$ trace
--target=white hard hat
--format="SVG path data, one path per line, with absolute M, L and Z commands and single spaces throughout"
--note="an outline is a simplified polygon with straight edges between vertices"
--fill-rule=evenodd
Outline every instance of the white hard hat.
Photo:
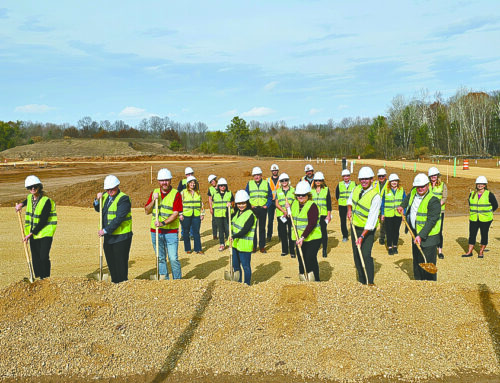
M 217 186 L 222 185 L 223 185 L 227 186 L 227 182 L 225 178 L 220 178 L 217 183 Z
M 35 185 L 41 184 L 41 183 L 40 179 L 36 176 L 32 175 L 30 175 L 26 177 L 25 182 L 25 187 L 29 187 Z
M 305 167 L 304 171 L 306 172 L 309 171 L 314 171 L 314 169 L 312 165 L 311 164 L 307 164 Z
M 295 189 L 295 194 L 298 195 L 303 195 L 308 193 L 311 191 L 311 187 L 308 181 L 300 181 L 297 185 Z
M 107 175 L 104 181 L 104 189 L 107 190 L 112 189 L 119 185 L 120 183 L 119 179 L 116 176 L 112 175 Z
M 475 183 L 478 184 L 486 184 L 488 183 L 486 177 L 484 176 L 481 176 L 477 177 L 477 178 Z
M 440 173 L 437 167 L 431 167 L 430 169 L 429 167 L 428 176 L 430 177 L 435 175 L 439 175 Z
M 319 171 L 315 173 L 313 179 L 314 181 L 318 180 L 320 181 L 325 179 L 323 173 Z
M 414 179 L 413 184 L 414 187 L 421 187 L 426 185 L 429 183 L 429 179 L 427 175 L 424 173 L 419 173 L 421 174 L 417 174 Z
M 185 170 L 185 175 L 187 175 L 195 172 L 194 171 L 191 167 L 186 167 Z
M 163 168 L 158 171 L 157 180 L 168 180 L 172 179 L 172 175 L 170 171 L 171 170 L 165 169 L 167 168 Z
M 399 180 L 399 176 L 397 174 L 393 173 L 391 174 L 390 175 L 388 180 L 391 181 Z
M 282 173 L 281 175 L 280 173 L 279 180 L 280 181 L 281 181 L 285 179 L 289 179 L 289 177 L 287 173 Z
M 250 198 L 248 194 L 245 190 L 239 190 L 235 195 L 235 203 L 242 203 L 248 201 L 249 201 Z
M 255 175 L 263 174 L 262 173 L 262 171 L 260 167 L 254 167 L 252 170 L 252 176 Z
M 279 169 L 278 165 L 276 164 L 272 164 L 270 170 L 273 171 L 278 171 Z
M 365 167 L 367 166 L 360 168 L 358 175 L 358 179 L 371 178 L 375 177 L 374 176 L 374 173 L 372 169 L 369 167 Z
M 341 175 L 344 176 L 350 176 L 351 173 L 350 172 L 348 169 L 343 169 Z
M 196 178 L 195 177 L 191 175 L 192 176 L 188 176 L 186 180 L 186 183 L 188 183 L 192 181 L 196 181 Z
M 387 175 L 387 173 L 385 169 L 386 168 L 380 168 L 378 171 L 377 176 Z
M 216 179 L 217 177 L 218 176 L 212 174 L 208 176 L 208 182 L 210 183 L 211 181 Z

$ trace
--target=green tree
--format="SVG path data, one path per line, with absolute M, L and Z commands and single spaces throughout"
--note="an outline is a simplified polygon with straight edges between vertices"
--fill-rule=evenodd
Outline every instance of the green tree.
M 227 126 L 226 131 L 229 137 L 228 144 L 232 154 L 236 154 L 241 155 L 250 154 L 248 152 L 250 140 L 250 130 L 245 120 L 236 116 L 231 120 L 231 124 Z
M 0 120 L 0 151 L 2 151 L 16 146 L 18 142 L 22 135 L 18 123 L 11 122 L 7 123 Z

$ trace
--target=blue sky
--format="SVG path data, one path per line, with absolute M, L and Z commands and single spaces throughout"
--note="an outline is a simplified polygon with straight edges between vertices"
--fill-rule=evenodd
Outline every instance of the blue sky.
M 204 122 L 213 130 L 224 129 L 235 114 L 249 121 L 285 121 L 289 126 L 312 122 L 339 121 L 346 117 L 371 117 L 386 113 L 394 96 L 401 95 L 408 99 L 426 92 L 431 100 L 438 91 L 445 99 L 463 87 L 477 91 L 500 91 L 500 4 L 497 0 L 467 1 L 298 1 L 124 1 L 4 1 L 0 5 L 0 120 L 25 120 L 74 124 L 85 115 L 97 120 L 122 120 L 133 125 L 150 116 L 168 117 L 179 122 Z

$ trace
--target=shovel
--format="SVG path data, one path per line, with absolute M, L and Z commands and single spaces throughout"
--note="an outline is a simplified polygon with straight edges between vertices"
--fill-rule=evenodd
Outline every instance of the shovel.
M 368 278 L 364 261 L 362 254 L 361 246 L 358 244 L 357 243 L 358 238 L 354 225 L 353 225 L 351 220 L 349 220 L 350 222 L 351 228 L 354 235 L 356 245 L 358 250 L 359 256 L 366 279 L 366 283 L 368 284 Z
M 24 230 L 22 222 L 21 213 L 22 212 L 18 211 L 18 218 L 21 232 L 21 236 L 24 247 L 26 259 L 28 265 L 29 271 L 29 279 L 30 283 L 34 283 L 34 274 L 33 267 L 31 261 L 27 244 L 28 243 L 24 241 Z
M 230 239 L 229 244 L 229 248 L 230 252 L 229 257 L 229 264 L 230 270 L 224 272 L 224 279 L 230 281 L 236 281 L 238 282 L 240 278 L 240 271 L 234 271 L 232 263 L 232 242 Z M 231 214 L 231 210 L 230 206 L 228 206 L 229 228 L 229 238 L 233 239 L 232 238 L 232 229 Z
M 107 274 L 103 274 L 103 237 L 99 235 L 99 272 L 96 276 L 97 280 L 101 281 L 109 279 Z M 103 226 L 102 217 L 102 198 L 103 197 L 99 198 L 99 230 L 102 230 Z
M 308 273 L 305 264 L 303 254 L 301 247 L 297 246 L 299 251 L 299 255 L 300 261 L 303 265 L 304 269 L 304 274 L 299 274 L 299 279 L 300 281 L 313 282 L 315 281 L 314 272 L 312 271 Z M 298 239 L 299 238 L 297 230 L 291 213 L 291 209 L 289 208 L 288 207 L 288 212 L 296 238 Z M 285 198 L 287 204 L 288 204 L 288 200 L 289 199 Z
M 152 275 L 149 277 L 153 280 L 160 280 L 159 271 L 159 230 L 158 226 L 155 225 L 155 245 L 156 265 L 156 271 L 155 275 Z M 156 199 L 155 202 L 155 212 L 156 220 L 157 222 L 159 218 L 158 213 L 158 199 Z
M 427 261 L 424 253 L 420 245 L 420 244 L 415 243 L 415 236 L 404 215 L 402 213 L 402 219 L 407 227 L 412 237 L 414 242 L 420 251 L 423 257 L 425 263 L 419 263 L 419 265 L 422 269 L 431 274 L 436 274 L 438 270 L 436 265 L 432 263 L 427 263 Z

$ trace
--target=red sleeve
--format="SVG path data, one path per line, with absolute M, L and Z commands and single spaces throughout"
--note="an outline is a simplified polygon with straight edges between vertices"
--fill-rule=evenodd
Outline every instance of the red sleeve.
M 151 193 L 148 200 L 145 205 L 146 206 L 151 203 L 152 199 L 152 196 L 153 192 L 151 192 Z
M 174 200 L 173 207 L 173 211 L 183 212 L 183 207 L 182 200 L 181 196 L 179 192 L 177 192 L 177 193 Z
M 305 238 L 307 238 L 314 228 L 315 228 L 318 221 L 319 215 L 319 210 L 316 204 L 312 204 L 307 214 L 308 219 L 308 223 L 302 235 Z

